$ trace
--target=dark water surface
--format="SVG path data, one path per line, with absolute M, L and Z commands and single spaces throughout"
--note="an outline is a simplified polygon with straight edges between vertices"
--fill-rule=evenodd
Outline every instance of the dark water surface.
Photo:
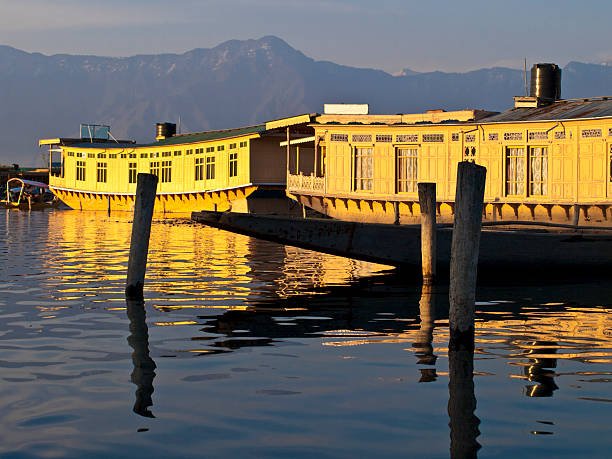
M 32 212 L 3 211 L 0 217 L 0 457 L 125 458 L 362 458 L 424 457 L 569 458 L 612 457 L 612 283 L 606 280 L 580 285 L 530 285 L 481 286 L 478 292 L 475 356 L 448 352 L 448 290 L 443 286 L 430 293 L 387 272 L 388 268 L 276 245 L 177 220 L 154 222 L 145 290 L 145 318 L 141 304 L 125 304 L 124 292 L 131 223 L 128 216 L 68 211 Z

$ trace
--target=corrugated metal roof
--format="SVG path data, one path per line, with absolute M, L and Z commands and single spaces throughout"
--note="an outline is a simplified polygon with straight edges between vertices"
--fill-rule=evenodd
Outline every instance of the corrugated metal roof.
M 261 124 L 259 125 L 232 129 L 185 134 L 180 134 L 149 144 L 140 144 L 137 146 L 158 146 L 182 144 L 223 139 L 227 139 L 237 137 L 254 134 L 260 134 L 266 131 L 266 124 Z
M 584 119 L 608 117 L 612 117 L 612 97 L 609 98 L 561 100 L 549 105 L 541 107 L 525 108 L 516 108 L 482 119 L 481 123 L 498 122 L 535 121 L 551 121 L 575 119 Z

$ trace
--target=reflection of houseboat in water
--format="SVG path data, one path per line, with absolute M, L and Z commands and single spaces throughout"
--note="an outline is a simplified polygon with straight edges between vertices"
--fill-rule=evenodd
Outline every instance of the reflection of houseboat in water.
M 231 210 L 237 212 L 261 212 L 284 211 L 297 206 L 285 196 L 286 165 L 285 152 L 279 145 L 289 127 L 295 132 L 303 131 L 312 119 L 312 115 L 303 115 L 243 128 L 175 135 L 176 125 L 168 123 L 158 123 L 156 142 L 148 144 L 139 144 L 129 141 L 118 141 L 113 138 L 108 126 L 82 125 L 80 138 L 63 138 L 43 139 L 38 144 L 50 146 L 50 162 L 61 165 L 51 169 L 49 184 L 54 193 L 71 208 L 86 210 L 132 210 L 138 172 L 155 173 L 159 178 L 155 210 L 159 212 L 186 212 L 205 209 Z
M 473 161 L 487 168 L 485 199 L 485 220 L 534 220 L 607 225 L 612 215 L 612 97 L 570 100 L 560 100 L 560 69 L 552 64 L 538 64 L 531 71 L 531 97 L 515 97 L 515 108 L 496 114 L 476 110 L 434 111 L 416 115 L 367 115 L 367 106 L 356 106 L 346 115 L 346 105 L 317 117 L 309 143 L 301 139 L 291 142 L 291 159 L 288 178 L 288 192 L 302 204 L 334 218 L 356 221 L 391 223 L 399 221 L 408 223 L 419 214 L 417 182 L 435 182 L 437 186 L 437 205 L 440 218 L 452 215 L 455 195 L 457 164 L 461 161 Z

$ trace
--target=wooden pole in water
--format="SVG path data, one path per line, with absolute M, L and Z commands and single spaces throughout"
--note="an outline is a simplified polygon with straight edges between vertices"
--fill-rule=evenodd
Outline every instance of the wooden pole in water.
M 428 285 L 434 283 L 436 274 L 436 183 L 418 183 L 418 191 L 420 210 L 421 232 L 421 247 L 423 284 Z
M 450 333 L 449 349 L 457 350 L 466 349 L 471 351 L 474 347 L 474 321 L 475 295 L 480 236 L 482 221 L 482 214 L 486 173 L 486 168 L 470 162 L 465 161 L 459 163 L 458 167 L 455 206 L 455 211 L 451 250 L 450 271 L 450 286 L 449 293 L 450 309 L 449 313 Z
M 145 276 L 152 217 L 155 200 L 158 177 L 152 174 L 139 173 L 137 177 L 137 184 L 129 259 L 128 264 L 127 283 L 125 292 L 128 299 L 143 299 L 143 289 Z
M 580 206 L 576 204 L 573 206 L 572 225 L 577 226 L 578 226 L 579 222 L 580 214 Z

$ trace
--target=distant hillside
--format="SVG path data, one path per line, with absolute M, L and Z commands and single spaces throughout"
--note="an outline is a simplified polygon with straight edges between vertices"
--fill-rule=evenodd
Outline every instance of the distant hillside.
M 398 77 L 379 70 L 354 68 L 311 59 L 278 38 L 269 36 L 258 40 L 229 41 L 211 49 L 197 49 L 181 54 L 144 55 L 122 58 L 27 53 L 10 47 L 0 46 L 0 158 L 0 162 L 32 165 L 40 163 L 37 138 L 77 135 L 79 122 L 110 124 L 114 137 L 150 141 L 154 138 L 154 123 L 161 121 L 181 122 L 182 132 L 189 132 L 254 124 L 265 120 L 307 112 L 320 112 L 324 103 L 369 103 L 371 111 L 381 113 L 415 112 L 436 108 L 451 109 L 474 108 L 504 110 L 512 105 L 512 96 L 524 94 L 522 71 L 503 68 L 483 69 L 465 73 L 417 73 L 406 70 Z M 566 98 L 612 94 L 612 66 L 571 63 L 564 69 L 562 95 Z

